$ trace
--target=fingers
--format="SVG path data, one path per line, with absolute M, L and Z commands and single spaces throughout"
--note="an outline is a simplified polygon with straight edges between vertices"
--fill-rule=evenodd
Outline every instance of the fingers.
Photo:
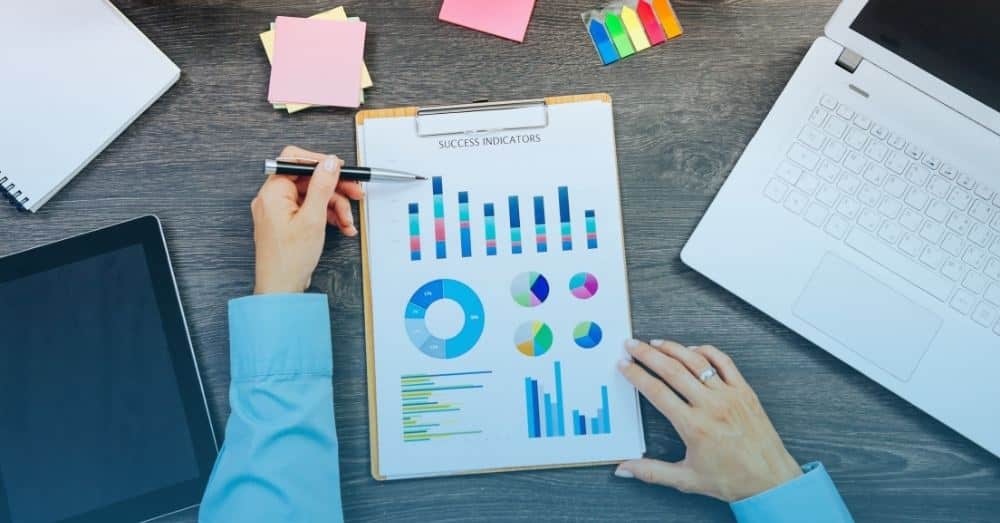
M 680 361 L 695 377 L 699 377 L 701 373 L 712 367 L 711 363 L 703 356 L 696 351 L 688 348 L 675 342 L 666 340 L 652 340 L 649 344 L 668 356 Z M 708 388 L 716 388 L 724 385 L 726 383 L 720 378 L 716 377 L 712 377 L 703 382 Z
M 749 386 L 730 357 L 714 346 L 708 345 L 703 345 L 695 348 L 693 352 L 697 352 L 706 358 L 717 371 L 719 375 L 727 384 L 735 386 Z
M 337 192 L 352 200 L 359 200 L 363 198 L 365 193 L 361 186 L 358 182 L 350 181 L 340 181 L 338 185 Z
M 327 155 L 310 151 L 299 147 L 290 145 L 285 147 L 280 154 L 280 158 L 285 159 L 300 159 L 322 161 L 326 158 Z
M 689 403 L 698 404 L 707 390 L 689 370 L 680 362 L 655 349 L 649 345 L 635 340 L 629 340 L 626 344 L 626 350 L 636 359 L 659 376 L 672 388 L 686 398 Z
M 329 155 L 319 162 L 309 182 L 307 193 L 300 211 L 311 217 L 325 222 L 327 208 L 335 193 L 339 178 L 339 170 L 342 163 L 336 156 Z
M 697 490 L 697 483 L 695 473 L 688 467 L 681 463 L 670 463 L 646 458 L 624 462 L 615 470 L 614 475 L 623 478 L 634 478 L 646 483 L 655 484 L 674 488 L 682 492 L 689 493 Z
M 672 390 L 664 382 L 650 374 L 640 366 L 632 361 L 623 358 L 618 365 L 619 369 L 626 379 L 636 387 L 642 395 L 648 399 L 655 407 L 675 425 L 679 425 L 685 418 L 690 407 Z
M 334 198 L 332 205 L 327 210 L 328 223 L 339 228 L 344 235 L 351 237 L 357 235 L 358 232 L 354 224 L 354 220 L 350 202 L 345 196 L 337 194 Z

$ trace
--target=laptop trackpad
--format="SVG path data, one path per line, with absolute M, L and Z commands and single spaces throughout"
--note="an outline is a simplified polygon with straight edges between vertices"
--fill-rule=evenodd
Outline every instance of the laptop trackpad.
M 901 380 L 907 381 L 942 326 L 941 318 L 852 264 L 833 254 L 826 254 L 793 309 L 795 315 Z

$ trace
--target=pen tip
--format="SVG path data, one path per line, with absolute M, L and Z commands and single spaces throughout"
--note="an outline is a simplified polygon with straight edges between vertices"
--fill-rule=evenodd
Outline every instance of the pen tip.
M 427 180 L 427 177 L 421 176 L 416 176 L 416 179 L 419 180 Z

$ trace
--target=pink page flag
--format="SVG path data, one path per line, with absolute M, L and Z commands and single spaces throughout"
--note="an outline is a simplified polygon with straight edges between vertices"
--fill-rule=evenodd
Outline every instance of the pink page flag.
M 505 38 L 522 43 L 530 20 L 535 0 L 444 0 L 439 16 L 440 20 Z
M 361 80 L 361 69 L 366 29 L 365 22 L 333 21 L 329 20 L 286 17 L 277 17 L 276 22 L 273 62 L 270 80 L 268 99 L 271 103 L 295 103 L 356 108 L 360 106 Z

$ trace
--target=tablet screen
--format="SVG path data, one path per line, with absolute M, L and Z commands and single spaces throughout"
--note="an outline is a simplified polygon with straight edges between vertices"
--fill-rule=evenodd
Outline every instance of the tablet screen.
M 170 341 L 143 243 L 135 243 L 17 278 L 0 281 L 0 317 L 7 329 L 0 350 L 0 482 L 7 505 L 7 519 L 13 523 L 49 523 L 75 517 L 198 479 L 203 474 L 171 352 Z

